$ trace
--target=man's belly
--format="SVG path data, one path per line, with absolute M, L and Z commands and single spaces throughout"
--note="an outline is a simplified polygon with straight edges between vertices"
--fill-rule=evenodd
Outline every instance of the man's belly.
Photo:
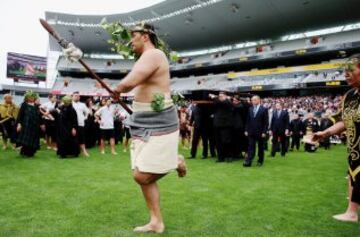
M 144 103 L 151 103 L 154 99 L 154 95 L 157 93 L 163 93 L 165 97 L 165 100 L 171 99 L 171 95 L 170 91 L 162 92 L 155 92 L 155 90 L 136 90 L 134 94 L 134 101 Z

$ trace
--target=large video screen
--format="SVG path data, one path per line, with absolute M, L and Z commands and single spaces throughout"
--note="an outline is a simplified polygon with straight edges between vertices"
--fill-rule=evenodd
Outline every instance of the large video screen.
M 37 56 L 29 55 L 14 53 L 9 52 L 7 56 L 7 77 L 12 78 L 16 80 L 35 81 L 35 82 L 40 81 L 46 81 L 46 58 Z

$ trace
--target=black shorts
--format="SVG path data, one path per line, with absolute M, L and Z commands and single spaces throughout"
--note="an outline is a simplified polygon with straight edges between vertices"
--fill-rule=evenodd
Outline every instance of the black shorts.
M 112 138 L 115 138 L 115 134 L 114 129 L 100 129 L 100 133 L 101 139 L 106 140 L 108 140 Z
M 130 139 L 131 138 L 130 129 L 126 127 L 125 127 L 124 131 L 125 129 L 125 135 L 126 139 Z
M 49 137 L 50 137 L 54 140 L 56 137 L 55 138 L 56 130 L 56 126 L 55 121 L 50 120 L 46 120 L 45 118 L 45 122 L 46 132 L 45 134 Z
M 79 126 L 77 130 L 77 135 L 79 144 L 85 144 L 85 131 L 84 127 Z

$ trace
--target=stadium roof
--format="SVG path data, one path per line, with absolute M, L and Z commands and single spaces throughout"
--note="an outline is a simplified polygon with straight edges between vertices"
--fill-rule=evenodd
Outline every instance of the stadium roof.
M 105 18 L 108 22 L 120 21 L 128 25 L 144 20 L 154 24 L 159 34 L 170 46 L 173 50 L 182 51 L 198 50 L 212 47 L 216 47 L 250 41 L 255 41 L 263 39 L 277 39 L 285 35 L 352 23 L 360 22 L 360 15 L 356 10 L 358 0 L 264 0 L 167 0 L 150 7 L 128 13 L 111 15 L 75 15 L 50 12 L 46 12 L 46 18 L 63 37 L 73 42 L 88 53 L 111 53 L 109 44 L 107 43 L 108 35 L 98 24 Z M 60 50 L 56 43 L 50 39 L 50 50 Z

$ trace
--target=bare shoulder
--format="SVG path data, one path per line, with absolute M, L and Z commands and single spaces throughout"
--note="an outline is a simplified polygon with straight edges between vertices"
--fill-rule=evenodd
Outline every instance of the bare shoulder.
M 162 58 L 163 59 L 167 59 L 166 55 L 165 54 L 162 50 L 154 48 L 155 49 L 150 49 L 145 51 L 142 56 L 147 57 L 148 59 L 148 57 L 160 59 Z

